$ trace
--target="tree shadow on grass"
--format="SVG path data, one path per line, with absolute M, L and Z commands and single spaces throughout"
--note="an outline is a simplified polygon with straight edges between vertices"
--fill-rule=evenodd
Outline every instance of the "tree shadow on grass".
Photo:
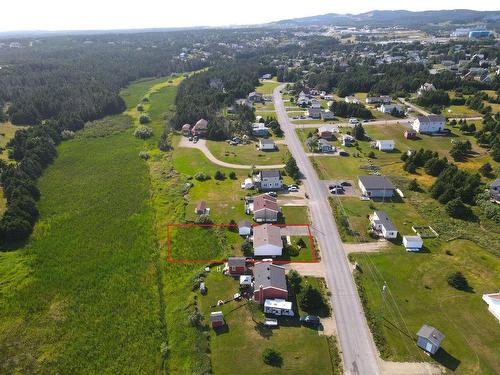
M 228 333 L 229 333 L 230 330 L 228 325 L 226 323 L 224 326 L 220 327 L 214 328 L 214 331 L 217 336 L 222 335 Z
M 273 332 L 271 328 L 265 325 L 261 322 L 257 322 L 254 327 L 255 331 L 263 338 L 268 339 L 273 335 Z
M 461 361 L 453 356 L 449 353 L 443 348 L 442 347 L 431 357 L 435 360 L 440 364 L 448 369 L 452 371 L 455 371 L 458 367 L 460 365 Z

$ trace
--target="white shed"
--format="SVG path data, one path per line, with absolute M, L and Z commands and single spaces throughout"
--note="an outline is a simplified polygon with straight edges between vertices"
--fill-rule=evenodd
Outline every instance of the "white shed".
M 392 140 L 377 140 L 376 143 L 376 148 L 381 151 L 391 151 L 393 150 L 395 146 L 395 142 Z
M 241 188 L 244 189 L 250 189 L 254 187 L 254 184 L 251 178 L 246 178 L 242 184 L 241 182 Z
M 407 251 L 420 251 L 423 246 L 423 241 L 421 237 L 417 235 L 416 236 L 412 236 L 404 235 L 403 238 L 403 244 L 405 247 Z

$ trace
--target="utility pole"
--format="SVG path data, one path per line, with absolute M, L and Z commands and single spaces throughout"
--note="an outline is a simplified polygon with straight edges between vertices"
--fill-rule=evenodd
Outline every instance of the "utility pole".
M 385 300 L 387 287 L 388 287 L 386 282 L 384 280 L 384 284 L 381 291 L 382 300 L 381 313 L 381 320 L 384 320 L 384 316 Z

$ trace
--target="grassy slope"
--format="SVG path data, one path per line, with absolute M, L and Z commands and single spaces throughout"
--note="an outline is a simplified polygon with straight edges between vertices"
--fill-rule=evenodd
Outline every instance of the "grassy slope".
M 271 151 L 259 151 L 257 148 L 258 142 L 252 143 L 245 145 L 232 146 L 225 142 L 219 141 L 208 141 L 207 145 L 209 149 L 216 158 L 225 162 L 234 164 L 253 165 L 266 165 L 283 164 L 283 160 L 286 156 L 288 152 L 287 146 L 283 144 L 277 144 L 277 150 Z
M 5 261 L 16 263 L 20 274 L 10 276 L 11 282 L 1 288 L 9 290 L 1 298 L 0 351 L 4 371 L 58 373 L 117 373 L 126 368 L 132 372 L 155 372 L 160 366 L 159 347 L 162 333 L 158 321 L 158 304 L 155 270 L 151 255 L 154 250 L 153 212 L 149 204 L 149 175 L 145 164 L 137 157 L 141 144 L 133 137 L 130 129 L 114 135 L 98 138 L 80 138 L 64 143 L 58 148 L 59 156 L 38 182 L 42 196 L 39 206 L 41 216 L 33 236 L 26 247 L 2 257 L 0 269 L 5 266 Z M 128 121 L 118 117 L 117 121 Z
M 386 338 L 389 358 L 400 361 L 412 361 L 431 360 L 414 345 L 415 334 L 423 323 L 435 326 L 446 335 L 442 348 L 434 359 L 439 363 L 458 374 L 494 374 L 500 372 L 500 366 L 498 361 L 500 334 L 496 327 L 499 322 L 487 311 L 487 306 L 481 299 L 481 294 L 496 291 L 500 280 L 500 263 L 498 258 L 488 253 L 470 241 L 457 240 L 449 242 L 436 243 L 430 253 L 414 254 L 405 252 L 401 247 L 392 247 L 389 251 L 374 255 L 363 255 L 359 254 L 354 256 L 363 271 L 359 280 L 365 289 L 369 307 L 376 317 L 377 323 Z M 446 278 L 447 274 L 457 270 L 462 271 L 474 289 L 473 293 L 458 291 L 447 285 Z M 380 291 L 384 281 L 388 283 L 390 290 L 384 305 L 382 302 Z M 452 256 L 445 254 L 446 250 L 451 251 Z

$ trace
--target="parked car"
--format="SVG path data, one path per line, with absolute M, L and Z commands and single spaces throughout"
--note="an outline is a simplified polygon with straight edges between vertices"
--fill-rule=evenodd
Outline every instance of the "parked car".
M 343 186 L 340 184 L 332 184 L 328 186 L 330 187 L 329 188 L 330 190 L 335 189 L 339 189 L 344 190 Z
M 300 322 L 305 325 L 316 326 L 320 325 L 320 321 L 319 317 L 312 315 L 307 315 L 305 316 L 301 316 L 300 318 Z
M 189 136 L 188 140 L 191 141 L 193 141 L 193 137 L 191 136 Z
M 330 188 L 330 193 L 333 194 L 342 194 L 344 193 L 344 189 L 338 188 L 339 187 L 331 189 Z
M 347 181 L 343 181 L 339 184 L 342 186 L 351 186 L 351 183 Z
M 267 196 L 268 195 L 272 197 L 277 197 L 277 193 L 274 191 L 269 191 L 271 192 L 267 192 Z
M 299 191 L 298 187 L 294 186 L 290 186 L 288 189 L 289 192 L 297 192 Z

